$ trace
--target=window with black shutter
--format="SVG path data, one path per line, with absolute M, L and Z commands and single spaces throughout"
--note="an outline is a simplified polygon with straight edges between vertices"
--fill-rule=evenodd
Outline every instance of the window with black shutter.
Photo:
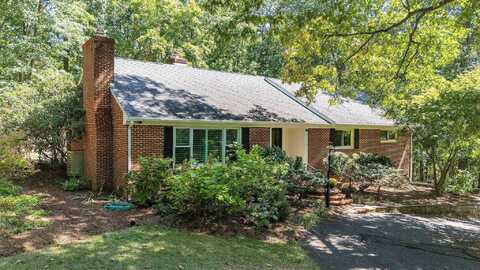
M 282 128 L 272 128 L 271 133 L 271 144 L 272 146 L 276 146 L 280 148 L 282 148 Z

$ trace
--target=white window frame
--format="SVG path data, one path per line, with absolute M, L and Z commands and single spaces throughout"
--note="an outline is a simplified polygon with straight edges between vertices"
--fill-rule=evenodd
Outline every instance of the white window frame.
M 347 145 L 339 146 L 334 146 L 335 149 L 354 149 L 354 142 L 355 144 L 354 137 L 354 129 L 335 129 L 335 132 L 339 131 L 350 132 L 350 145 L 346 146 Z M 342 142 L 343 140 L 344 136 L 343 138 L 342 136 Z M 333 141 L 334 143 L 334 139 L 333 137 Z
M 182 127 L 173 127 L 173 153 L 172 157 L 174 165 L 176 162 L 176 148 L 177 150 L 176 139 L 177 129 L 189 129 L 189 146 L 177 146 L 183 148 L 190 148 L 190 159 L 193 158 L 193 130 L 206 130 L 205 151 L 207 155 L 206 160 L 208 159 L 208 130 L 221 130 L 222 132 L 221 150 L 222 154 L 222 162 L 225 162 L 226 154 L 226 137 L 227 130 L 237 130 L 237 139 L 239 143 L 242 140 L 241 135 L 241 128 L 223 128 L 211 127 L 207 128 L 199 127 L 192 128 Z
M 381 130 L 380 133 L 380 143 L 394 143 L 398 142 L 398 131 L 396 130 Z M 387 132 L 387 140 L 383 140 L 381 134 L 383 132 Z M 390 138 L 389 134 L 393 133 L 395 134 L 395 139 L 390 139 Z

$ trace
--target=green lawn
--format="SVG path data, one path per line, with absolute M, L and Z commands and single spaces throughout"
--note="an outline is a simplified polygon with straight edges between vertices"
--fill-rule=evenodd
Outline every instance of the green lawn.
M 246 238 L 234 237 L 220 237 L 196 234 L 152 226 L 138 227 L 123 231 L 105 234 L 74 244 L 57 246 L 36 252 L 20 254 L 15 256 L 0 259 L 0 269 L 109 269 L 261 269 L 318 269 L 301 248 L 295 245 L 277 244 L 269 244 L 259 241 Z

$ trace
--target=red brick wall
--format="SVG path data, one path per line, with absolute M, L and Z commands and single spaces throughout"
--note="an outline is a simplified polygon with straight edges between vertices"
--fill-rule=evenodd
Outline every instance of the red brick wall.
M 408 175 L 410 164 L 410 134 L 407 132 L 400 134 L 398 142 L 392 143 L 380 143 L 380 130 L 374 129 L 360 129 L 360 138 L 359 149 L 346 149 L 336 150 L 350 155 L 357 152 L 366 152 L 375 153 L 389 157 L 394 165 L 398 168 L 403 169 Z M 309 147 L 308 152 L 308 164 L 316 168 L 323 169 L 323 160 L 328 154 L 327 146 L 329 145 L 330 129 L 308 129 L 308 143 Z
M 85 130 L 84 139 L 85 174 L 91 184 L 92 189 L 97 190 L 103 185 L 106 189 L 112 188 L 113 164 L 113 160 L 112 149 L 113 145 L 111 100 L 110 85 L 113 77 L 114 61 L 114 43 L 112 39 L 97 36 L 90 39 L 83 46 L 84 58 L 83 71 L 84 69 L 83 84 L 83 96 L 85 112 Z
M 134 125 L 132 128 L 132 169 L 138 168 L 138 164 L 137 160 L 139 156 L 150 156 L 163 157 L 164 141 L 164 126 L 144 125 Z
M 123 185 L 125 177 L 128 171 L 128 127 L 123 122 L 123 113 L 119 105 L 112 96 L 112 112 L 113 134 L 113 177 L 114 187 L 119 187 Z
M 254 145 L 269 146 L 270 144 L 270 128 L 250 128 L 249 131 L 250 148 Z
M 308 164 L 313 167 L 319 169 L 324 169 L 323 164 L 323 160 L 328 154 L 328 150 L 327 148 L 329 144 L 330 136 L 330 129 L 308 129 Z

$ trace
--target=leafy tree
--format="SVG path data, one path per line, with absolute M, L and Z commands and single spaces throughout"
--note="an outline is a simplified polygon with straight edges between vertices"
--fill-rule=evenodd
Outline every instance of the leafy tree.
M 284 81 L 301 83 L 302 87 L 298 94 L 312 100 L 318 91 L 328 91 L 333 97 L 340 96 L 361 97 L 372 105 L 383 107 L 389 116 L 404 124 L 416 127 L 415 146 L 417 157 L 425 156 L 427 160 L 421 164 L 429 166 L 438 193 L 444 192 L 449 177 L 457 172 L 460 160 L 468 159 L 468 164 L 474 164 L 469 154 L 479 148 L 470 142 L 479 134 L 477 114 L 479 99 L 475 83 L 479 75 L 477 70 L 479 50 L 479 2 L 474 0 L 457 1 L 453 0 L 397 0 L 393 1 L 373 0 L 366 1 L 286 0 L 263 0 L 249 1 L 216 0 L 205 3 L 205 7 L 213 13 L 227 9 L 235 14 L 236 23 L 262 23 L 277 32 L 285 50 L 282 77 Z M 471 170 L 475 170 L 474 165 L 469 165 Z
M 81 110 L 79 81 L 81 77 L 81 45 L 93 31 L 93 18 L 86 10 L 84 4 L 80 1 L 52 0 L 25 0 L 15 1 L 7 0 L 0 3 L 0 12 L 4 13 L 0 20 L 0 133 L 5 134 L 21 130 L 33 150 L 57 164 L 65 161 L 66 144 L 70 140 L 79 135 L 80 128 L 78 123 L 81 119 Z

